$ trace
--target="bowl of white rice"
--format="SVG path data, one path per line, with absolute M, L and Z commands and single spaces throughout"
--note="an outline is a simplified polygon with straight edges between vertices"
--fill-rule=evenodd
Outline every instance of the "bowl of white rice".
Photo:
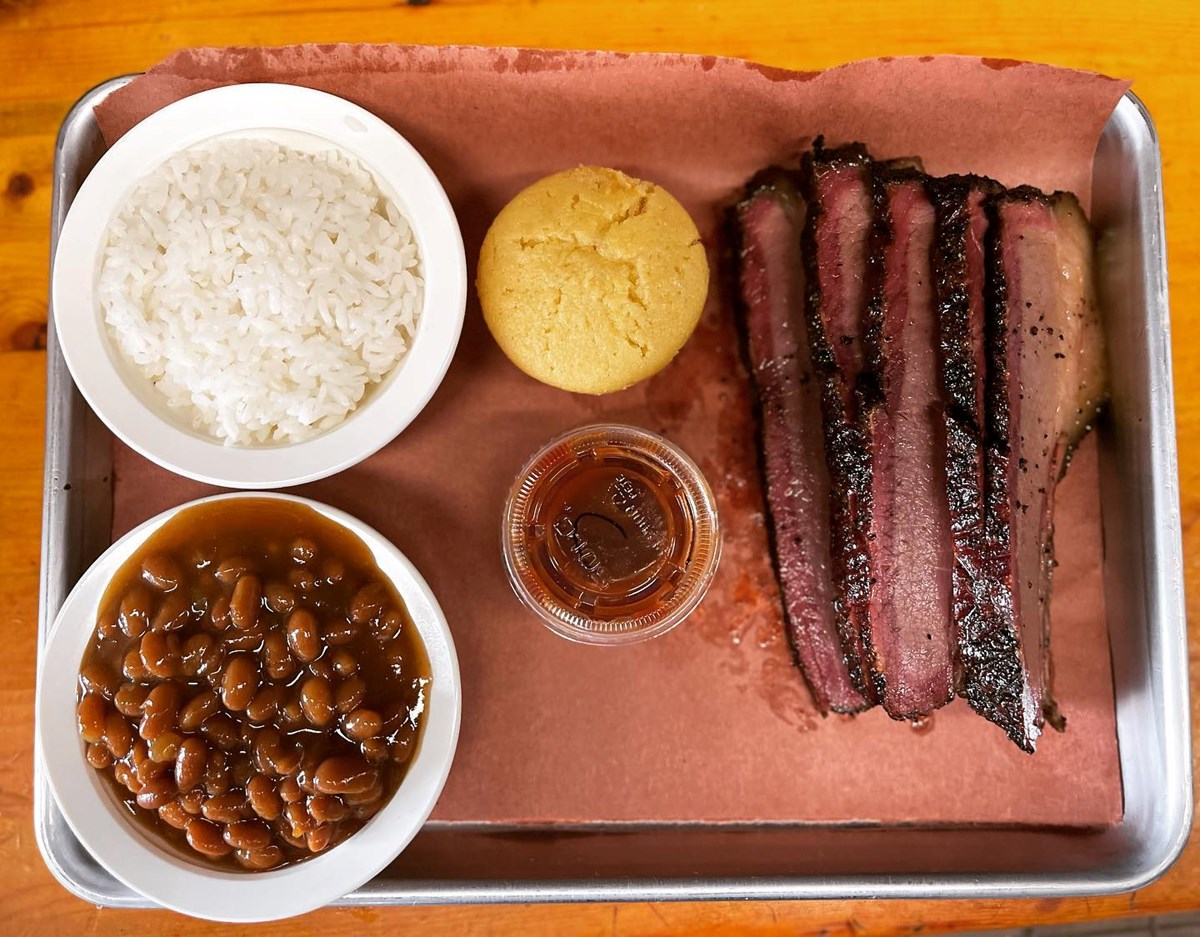
M 244 488 L 284 487 L 325 477 L 359 462 L 393 440 L 420 412 L 444 378 L 462 330 L 467 282 L 463 244 L 453 209 L 432 169 L 400 134 L 374 115 L 338 97 L 296 86 L 253 84 L 207 90 L 169 105 L 135 126 L 108 151 L 85 180 L 61 230 L 52 273 L 53 324 L 63 356 L 82 395 L 115 435 L 149 459 L 180 474 L 213 484 Z

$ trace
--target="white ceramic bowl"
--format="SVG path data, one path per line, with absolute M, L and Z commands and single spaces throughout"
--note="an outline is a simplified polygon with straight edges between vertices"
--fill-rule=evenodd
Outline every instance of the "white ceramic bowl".
M 327 93 L 290 85 L 246 84 L 209 90 L 172 103 L 136 125 L 105 154 L 83 183 L 63 225 L 53 263 L 52 300 L 57 337 L 69 370 L 85 399 L 115 434 L 136 451 L 172 471 L 207 483 L 240 488 L 280 488 L 322 478 L 355 464 L 391 441 L 417 416 L 439 386 L 457 346 L 463 324 L 467 285 L 464 249 L 455 214 L 436 176 L 414 148 L 391 127 L 364 109 Z M 388 378 L 370 388 L 360 405 L 342 424 L 309 441 L 272 447 L 234 447 L 190 429 L 110 343 L 96 293 L 100 256 L 107 227 L 137 183 L 179 150 L 219 137 L 266 138 L 309 152 L 335 146 L 369 168 L 384 193 L 393 199 L 412 225 L 425 281 L 423 306 L 412 347 Z
M 380 534 L 348 514 L 318 503 L 285 494 L 226 494 L 180 506 L 147 521 L 114 544 L 86 572 L 62 606 L 41 660 L 36 707 L 36 747 L 58 806 L 79 840 L 110 873 L 134 890 L 162 906 L 196 917 L 229 922 L 254 922 L 284 918 L 318 908 L 354 890 L 386 867 L 417 833 L 432 810 L 449 773 L 458 738 L 461 713 L 461 691 L 457 657 L 448 625 L 430 588 L 409 561 Z M 86 763 L 75 717 L 77 683 L 81 660 L 92 635 L 101 598 L 112 576 L 154 531 L 180 510 L 205 501 L 251 497 L 281 498 L 304 504 L 355 533 L 370 548 L 381 571 L 397 587 L 426 648 L 432 676 L 425 724 L 418 749 L 396 794 L 364 827 L 326 853 L 280 870 L 256 873 L 225 871 L 191 860 L 157 842 L 120 807 L 104 777 Z

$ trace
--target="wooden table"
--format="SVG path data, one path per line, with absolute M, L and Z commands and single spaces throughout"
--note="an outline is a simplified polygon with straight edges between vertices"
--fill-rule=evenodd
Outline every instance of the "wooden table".
M 1200 173 L 1200 22 L 1193 0 L 1141 4 L 1120 0 L 1027 4 L 1014 0 L 702 0 L 624 0 L 615 4 L 585 0 L 434 0 L 427 4 L 387 0 L 140 0 L 128 4 L 90 0 L 0 0 L 0 380 L 0 397 L 11 409 L 0 449 L 0 604 L 9 664 L 0 669 L 0 923 L 8 933 L 210 933 L 217 928 L 161 912 L 100 911 L 64 892 L 42 864 L 32 830 L 32 732 L 42 467 L 48 240 L 53 145 L 57 128 L 71 103 L 86 89 L 111 76 L 142 70 L 178 47 L 343 40 L 494 44 L 722 53 L 807 70 L 874 55 L 956 52 L 1040 60 L 1127 76 L 1156 119 L 1164 154 L 1189 614 L 1200 599 Z M 1200 909 L 1200 840 L 1194 837 L 1182 858 L 1163 880 L 1137 893 L 1102 899 L 1021 901 L 774 902 L 326 910 L 296 921 L 255 929 L 261 934 L 486 933 L 894 934 L 1088 919 Z M 1192 655 L 1200 654 L 1200 637 L 1193 637 Z

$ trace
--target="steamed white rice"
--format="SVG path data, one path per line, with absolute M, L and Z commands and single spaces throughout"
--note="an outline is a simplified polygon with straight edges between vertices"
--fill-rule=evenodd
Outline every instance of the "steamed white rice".
M 394 370 L 413 340 L 422 301 L 423 283 L 418 252 L 409 224 L 365 168 L 338 151 L 308 154 L 264 140 L 223 140 L 184 150 L 142 181 L 109 226 L 99 274 L 99 298 L 114 345 L 192 427 L 234 446 L 298 442 L 334 427 L 358 406 L 368 388 Z

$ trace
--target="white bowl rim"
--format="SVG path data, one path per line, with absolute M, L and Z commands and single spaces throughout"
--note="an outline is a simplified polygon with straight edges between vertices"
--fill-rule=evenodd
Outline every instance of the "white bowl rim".
M 180 99 L 144 119 L 112 145 L 83 182 L 65 219 L 54 256 L 51 293 L 57 339 L 73 379 L 90 406 L 122 441 L 155 463 L 190 478 L 219 486 L 254 489 L 286 487 L 326 477 L 361 461 L 391 441 L 415 419 L 441 383 L 457 347 L 465 317 L 467 270 L 461 232 L 448 197 L 429 165 L 400 133 L 370 112 L 335 95 L 296 85 L 259 83 L 222 86 Z M 395 198 L 411 225 L 420 253 L 425 284 L 422 311 L 412 346 L 391 376 L 368 390 L 368 398 L 343 423 L 308 441 L 273 447 L 233 447 L 183 428 L 170 415 L 164 399 L 156 410 L 131 390 L 121 369 L 133 366 L 114 362 L 95 292 L 99 257 L 108 223 L 137 182 L 181 150 L 223 136 L 268 138 L 289 134 L 323 141 L 356 159 L 370 170 L 385 193 Z M 147 383 L 143 396 L 153 399 L 154 392 Z
M 282 493 L 242 492 L 200 498 L 158 514 L 119 539 L 85 573 L 61 607 L 44 649 L 37 680 L 36 743 L 53 794 L 68 824 L 87 850 L 115 877 L 140 894 L 162 906 L 195 917 L 231 923 L 249 923 L 286 918 L 313 910 L 349 893 L 380 872 L 406 847 L 428 818 L 448 777 L 461 725 L 461 685 L 457 658 L 450 629 L 431 589 L 408 559 L 381 534 L 352 516 L 319 502 Z M 425 645 L 432 674 L 426 719 L 419 747 L 400 788 L 386 806 L 361 829 L 326 853 L 276 871 L 249 873 L 206 868 L 153 841 L 122 813 L 105 780 L 85 762 L 75 717 L 75 698 L 80 660 L 93 631 L 98 604 L 114 573 L 155 531 L 179 512 L 200 504 L 243 498 L 267 498 L 303 504 L 350 530 L 367 544 L 382 572 L 395 584 Z

